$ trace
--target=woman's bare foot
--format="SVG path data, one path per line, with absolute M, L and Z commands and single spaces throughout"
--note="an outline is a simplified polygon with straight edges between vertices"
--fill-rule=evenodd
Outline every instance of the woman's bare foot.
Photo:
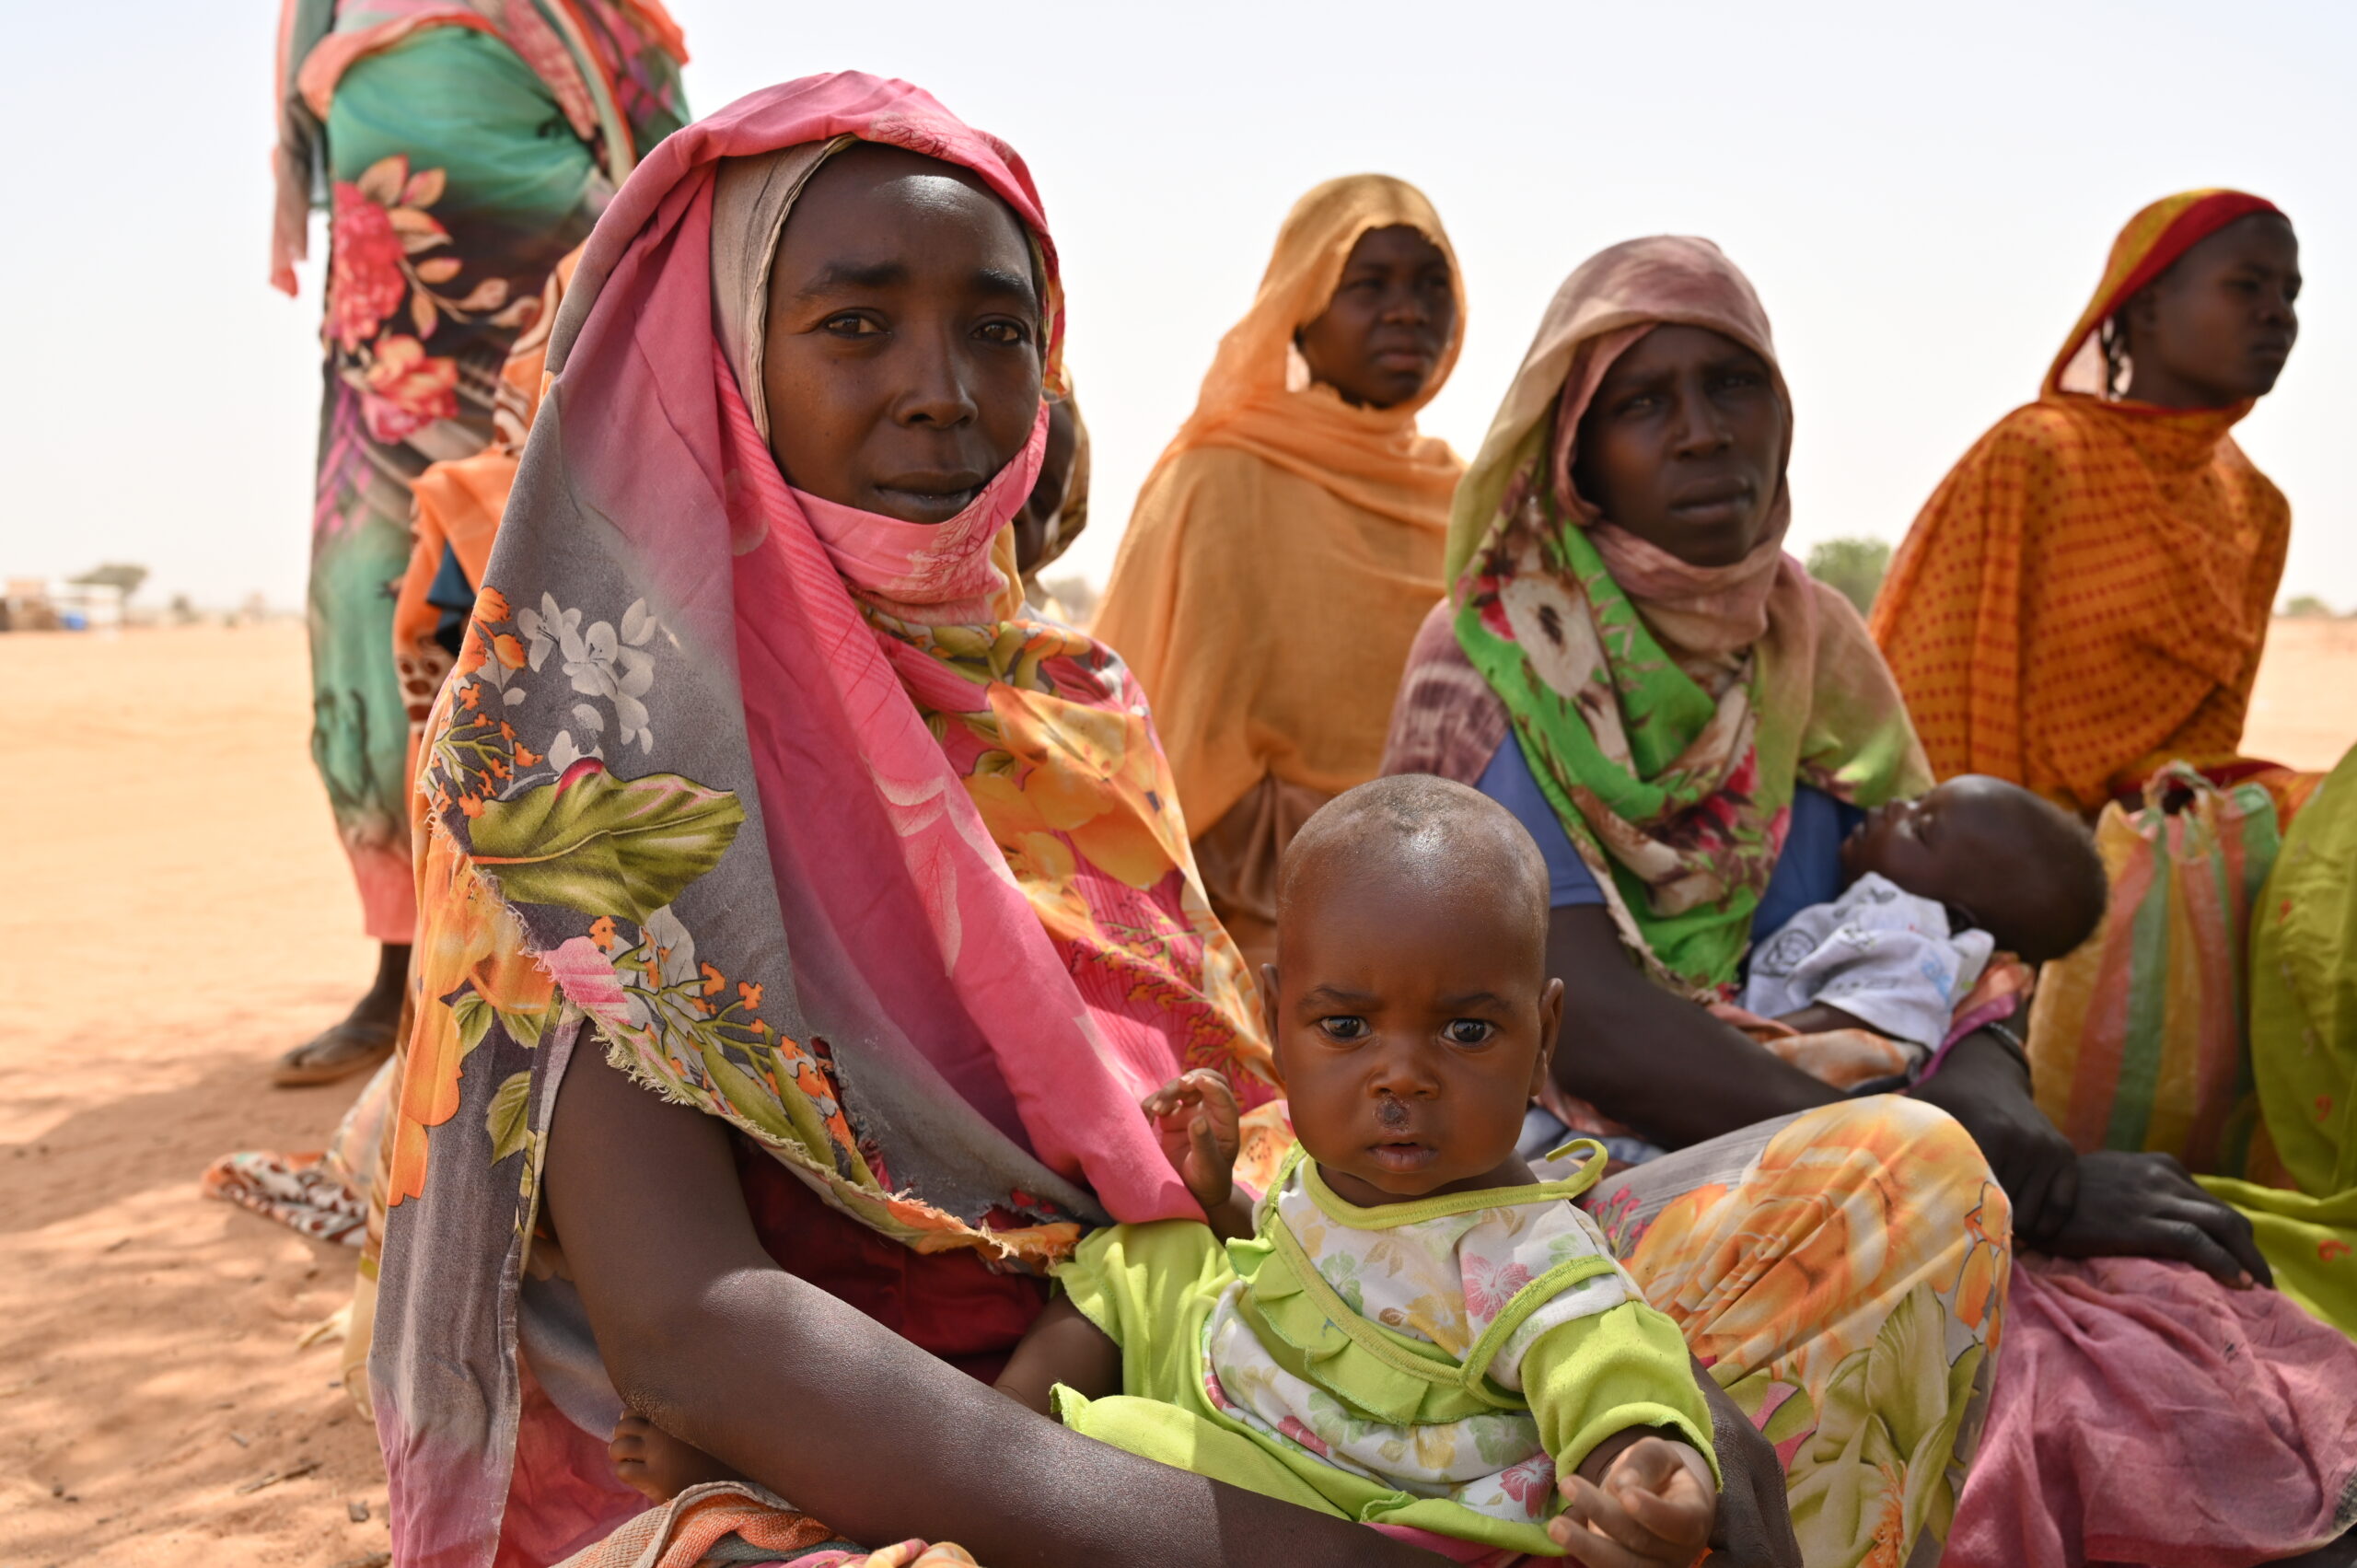
M 275 1086 L 301 1086 L 331 1082 L 374 1068 L 392 1053 L 407 978 L 411 948 L 407 944 L 383 944 L 380 948 L 379 970 L 371 987 L 346 1017 L 284 1055 L 273 1071 L 272 1081 Z
M 742 1475 L 716 1458 L 665 1433 L 640 1415 L 626 1413 L 617 1425 L 610 1443 L 610 1458 L 616 1478 L 660 1505 L 694 1485 L 721 1481 L 744 1480 Z

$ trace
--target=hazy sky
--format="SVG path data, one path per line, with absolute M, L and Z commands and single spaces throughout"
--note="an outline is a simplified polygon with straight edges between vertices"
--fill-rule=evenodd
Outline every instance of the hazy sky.
M 2026 399 L 2094 285 L 2114 232 L 2145 201 L 2194 185 L 2239 184 L 2283 204 L 2298 225 L 2309 289 L 2290 370 L 2239 436 L 2291 497 L 2296 521 L 2285 590 L 2357 606 L 2357 474 L 2343 431 L 2357 409 L 2343 379 L 2357 362 L 2356 6 L 2338 4 L 1596 5 L 1057 4 L 785 5 L 780 0 L 671 0 L 695 55 L 687 84 L 701 110 L 781 78 L 848 66 L 907 77 L 1024 151 L 1038 177 L 1067 267 L 1073 367 L 1097 447 L 1094 525 L 1070 560 L 1101 580 L 1144 472 L 1190 408 L 1218 336 L 1246 308 L 1289 203 L 1329 175 L 1381 169 L 1421 184 L 1449 225 L 1471 296 L 1467 352 L 1425 423 L 1470 456 L 1560 278 L 1600 246 L 1663 230 L 1711 236 L 1751 275 L 1767 304 L 1796 403 L 1795 542 L 1857 533 L 1897 539 L 1949 464 L 1999 415 Z M 0 419 L 0 575 L 67 573 L 110 558 L 149 563 L 152 595 L 300 602 L 319 385 L 317 263 L 297 303 L 265 285 L 273 0 L 37 7 L 16 22 L 18 159 L 8 179 L 0 286 L 16 304 Z

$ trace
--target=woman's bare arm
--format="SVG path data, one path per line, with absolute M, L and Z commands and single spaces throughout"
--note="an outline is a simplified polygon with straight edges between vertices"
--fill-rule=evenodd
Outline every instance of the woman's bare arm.
M 660 1101 L 606 1063 L 595 1048 L 583 1050 L 565 1076 L 554 1114 L 546 1174 L 549 1208 L 611 1376 L 625 1403 L 665 1429 L 812 1510 L 846 1537 L 877 1543 L 916 1537 L 957 1540 L 993 1568 L 1119 1562 L 1141 1568 L 1197 1568 L 1263 1559 L 1310 1568 L 1426 1568 L 1439 1560 L 1364 1528 L 1159 1465 L 1072 1433 L 925 1353 L 833 1296 L 781 1271 L 761 1248 L 745 1210 L 725 1129 L 713 1118 Z
M 1628 958 L 1608 912 L 1600 906 L 1558 908 L 1550 915 L 1550 973 L 1565 983 L 1565 1017 L 1552 1068 L 1558 1085 L 1667 1147 L 1684 1147 L 1766 1120 L 1828 1105 L 1841 1098 L 1836 1090 L 1771 1054 L 1706 1010 L 1654 985 Z
M 1557 909 L 1550 914 L 1550 971 L 1565 981 L 1565 1024 L 1552 1068 L 1560 1086 L 1668 1147 L 1684 1146 L 1762 1121 L 1830 1104 L 1842 1097 L 1829 1086 L 1784 1063 L 1703 1009 L 1655 986 L 1627 960 L 1606 910 L 1589 906 Z M 2031 1098 L 2026 1067 L 1995 1038 L 1979 1032 L 1956 1043 L 1938 1074 L 1919 1084 L 1912 1095 L 1952 1113 L 1971 1132 L 2014 1204 L 2015 1235 L 2034 1244 L 2056 1234 L 2070 1218 L 2076 1194 L 2076 1155 Z

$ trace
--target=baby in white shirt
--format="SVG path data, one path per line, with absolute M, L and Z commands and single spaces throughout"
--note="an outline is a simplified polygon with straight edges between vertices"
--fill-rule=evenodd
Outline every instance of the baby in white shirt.
M 1807 1033 L 1862 1028 L 1931 1052 L 1943 1042 L 1956 1001 L 1969 992 L 1993 951 L 2005 950 L 2034 965 L 2064 955 L 2087 938 L 2100 923 L 2108 894 L 2106 875 L 2090 833 L 2079 820 L 2024 788 L 1993 778 L 1966 774 L 1918 797 L 1875 808 L 1840 846 L 1846 890 L 1834 901 L 1807 907 L 1755 946 L 1740 1006 Z

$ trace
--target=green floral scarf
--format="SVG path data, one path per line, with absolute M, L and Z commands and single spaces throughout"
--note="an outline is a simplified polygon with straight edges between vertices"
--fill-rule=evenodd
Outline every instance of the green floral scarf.
M 1751 918 L 1783 842 L 1795 775 L 1788 769 L 1763 775 L 1759 732 L 1759 655 L 1756 648 L 1722 673 L 1716 695 L 1670 657 L 1609 573 L 1582 528 L 1565 523 L 1545 506 L 1551 527 L 1493 545 L 1461 580 L 1456 625 L 1460 646 L 1503 702 L 1540 788 L 1600 883 L 1611 884 L 1615 912 L 1625 912 L 1657 967 L 1689 989 L 1730 986 L 1749 940 Z
M 1540 788 L 1598 883 L 1621 936 L 1657 982 L 1703 1001 L 1731 995 L 1761 895 L 1785 842 L 1795 786 L 1803 784 L 1866 806 L 1929 788 L 1931 774 L 1889 673 L 1848 600 L 1815 581 L 1778 545 L 1789 519 L 1789 494 L 1779 484 L 1769 536 L 1757 547 L 1773 561 L 1763 601 L 1748 587 L 1745 614 L 1674 581 L 1685 568 L 1632 563 L 1626 570 L 1664 579 L 1647 587 L 1605 563 L 1651 549 L 1574 510 L 1572 434 L 1612 359 L 1659 324 L 1701 326 L 1753 349 L 1765 360 L 1790 416 L 1766 316 L 1747 281 L 1708 240 L 1661 236 L 1613 247 L 1585 262 L 1562 285 L 1453 503 L 1448 558 L 1457 644 L 1503 704 Z

